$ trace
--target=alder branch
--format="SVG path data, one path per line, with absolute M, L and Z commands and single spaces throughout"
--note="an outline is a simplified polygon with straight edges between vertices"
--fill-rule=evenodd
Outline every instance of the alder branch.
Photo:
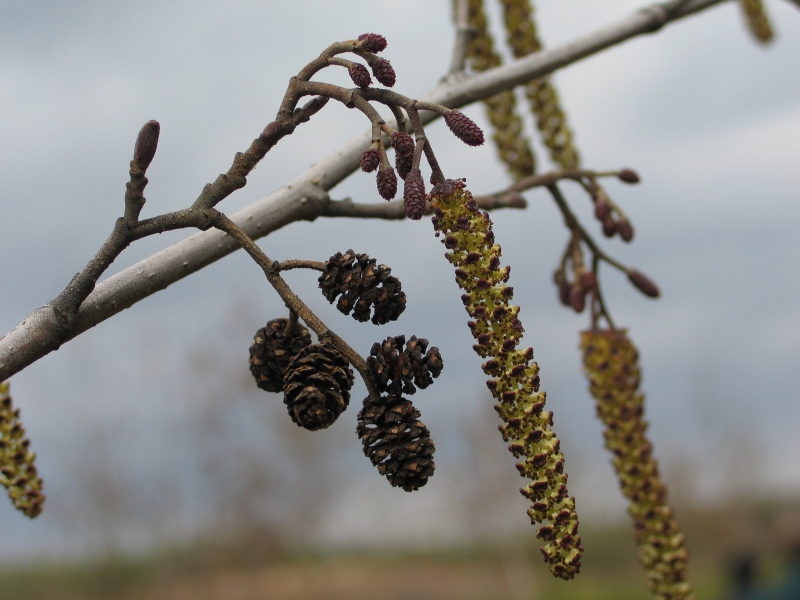
M 65 323 L 64 317 L 52 303 L 34 311 L 0 341 L 0 381 L 4 380 L 76 336 L 126 308 L 236 250 L 240 246 L 228 236 L 217 231 L 205 231 L 193 235 L 98 283 L 81 304 L 76 317 Z M 644 8 L 627 17 L 571 42 L 468 77 L 449 77 L 424 98 L 427 102 L 455 108 L 471 103 L 545 75 L 636 36 L 655 31 L 673 21 L 708 8 L 726 0 L 693 0 L 689 2 L 669 2 Z M 232 215 L 231 220 L 250 238 L 257 239 L 297 220 L 313 220 L 324 213 L 330 199 L 327 192 L 358 168 L 360 155 L 373 138 L 370 131 L 357 137 L 276 192 Z M 212 205 L 226 191 L 238 185 L 240 169 L 249 165 L 249 158 L 238 154 L 232 167 L 233 177 L 221 176 L 201 198 Z M 296 99 L 285 99 L 279 114 L 297 124 L 309 118 L 315 99 L 309 103 L 311 109 L 295 109 Z M 431 122 L 439 114 L 427 112 L 420 115 L 423 123 Z M 70 331 L 67 337 L 50 333 Z
M 456 32 L 449 72 L 450 75 L 463 72 L 465 68 L 466 56 L 467 50 L 469 43 L 476 33 L 473 27 L 469 26 L 469 0 L 455 0 L 454 14 L 456 27 Z

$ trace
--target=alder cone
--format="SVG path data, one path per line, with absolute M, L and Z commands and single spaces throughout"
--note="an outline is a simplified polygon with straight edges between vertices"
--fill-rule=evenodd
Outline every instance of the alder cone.
M 376 178 L 377 184 L 377 188 L 381 197 L 388 201 L 393 199 L 397 192 L 397 178 L 395 172 L 391 167 L 387 167 L 387 168 L 379 170 Z
M 347 359 L 330 343 L 308 345 L 292 359 L 287 369 L 284 381 L 285 392 L 284 400 L 293 423 L 312 431 L 329 427 L 349 405 L 350 389 L 354 380 L 354 376 Z
M 360 166 L 361 170 L 368 173 L 376 170 L 380 163 L 380 155 L 378 149 L 370 146 L 361 156 L 360 161 Z
M 358 40 L 362 42 L 361 46 L 363 50 L 373 53 L 378 53 L 384 50 L 387 46 L 387 40 L 381 35 L 373 33 L 366 33 L 358 36 Z
M 288 366 L 293 357 L 312 342 L 309 331 L 297 322 L 287 336 L 284 332 L 289 321 L 285 317 L 271 320 L 255 334 L 250 350 L 249 367 L 258 387 L 269 392 L 278 392 L 283 391 L 283 381 Z
M 479 146 L 483 144 L 485 140 L 481 128 L 460 111 L 454 109 L 444 113 L 445 122 L 456 137 L 465 143 L 471 146 Z
M 373 74 L 379 83 L 388 87 L 393 87 L 396 80 L 396 75 L 392 66 L 388 60 L 383 59 L 379 59 L 372 64 L 372 70 Z
M 371 379 L 379 392 L 399 396 L 403 393 L 414 394 L 417 387 L 424 390 L 441 374 L 443 367 L 442 357 L 437 346 L 427 350 L 429 343 L 427 339 L 412 336 L 406 345 L 405 335 L 386 338 L 382 343 L 373 343 L 367 363 Z
M 331 303 L 338 298 L 337 309 L 344 314 L 352 314 L 353 318 L 362 323 L 370 319 L 370 313 L 373 308 L 372 323 L 379 325 L 396 320 L 405 309 L 406 299 L 399 280 L 391 274 L 391 269 L 385 265 L 377 265 L 376 260 L 371 258 L 366 254 L 357 254 L 351 249 L 343 254 L 339 251 L 327 261 L 325 271 L 318 279 L 320 289 L 327 300 Z
M 413 164 L 413 154 L 404 154 L 397 152 L 395 154 L 395 165 L 398 175 L 405 180 L 405 179 L 411 171 Z
M 392 486 L 399 487 L 408 492 L 414 491 L 424 486 L 435 471 L 435 465 L 432 459 L 435 450 L 435 446 L 425 425 L 418 420 L 420 413 L 409 400 L 398 396 L 387 395 L 373 401 L 369 397 L 364 400 L 363 407 L 358 416 L 357 435 L 362 441 L 364 453 L 377 468 L 380 474 L 384 475 Z
M 372 82 L 372 80 L 365 66 L 355 62 L 348 70 L 351 80 L 358 86 L 362 88 L 366 88 L 370 86 Z
M 426 202 L 425 186 L 420 169 L 414 169 L 405 177 L 403 198 L 405 211 L 408 218 L 414 220 L 420 220 L 424 214 Z

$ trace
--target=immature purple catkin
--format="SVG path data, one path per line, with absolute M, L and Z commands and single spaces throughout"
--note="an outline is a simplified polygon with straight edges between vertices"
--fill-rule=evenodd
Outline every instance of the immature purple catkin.
M 514 290 L 506 285 L 511 267 L 500 267 L 500 246 L 495 243 L 489 213 L 482 213 L 462 181 L 449 180 L 434 187 L 431 194 L 434 211 L 433 224 L 448 250 L 444 255 L 455 267 L 456 282 L 466 292 L 461 299 L 471 319 L 468 324 L 477 343 L 473 348 L 480 356 L 488 359 L 481 367 L 490 378 L 486 385 L 498 403 L 495 407 L 504 422 L 500 429 L 514 456 L 523 459 L 516 465 L 521 475 L 531 480 L 520 492 L 533 503 L 528 513 L 533 523 L 548 520 L 550 524 L 539 529 L 537 536 L 545 542 L 541 550 L 553 575 L 569 580 L 579 572 L 582 548 L 574 499 L 569 496 L 560 443 L 552 429 L 552 413 L 544 411 L 546 394 L 539 391 L 539 367 L 533 360 L 533 350 L 516 348 L 524 330 L 518 317 L 519 307 L 509 303 Z
M 424 182 L 419 168 L 412 170 L 406 177 L 404 183 L 404 192 L 403 196 L 405 212 L 408 218 L 414 220 L 419 220 L 424 213 L 426 201 L 426 195 Z
M 630 269 L 628 272 L 628 279 L 637 289 L 647 296 L 653 298 L 658 298 L 660 295 L 660 291 L 656 284 L 643 274 L 635 269 Z
M 415 143 L 412 137 L 406 133 L 397 131 L 393 131 L 390 136 L 391 144 L 395 151 L 402 154 L 413 154 L 415 150 Z
M 645 435 L 647 424 L 644 418 L 644 396 L 638 391 L 640 379 L 637 351 L 628 338 L 625 330 L 585 330 L 581 335 L 584 368 L 590 384 L 590 391 L 596 402 L 597 415 L 605 426 L 604 436 L 606 448 L 613 454 L 612 460 L 623 494 L 629 501 L 629 513 L 633 519 L 636 539 L 639 546 L 639 558 L 647 572 L 648 586 L 659 600 L 693 600 L 694 596 L 686 579 L 687 552 L 684 546 L 684 537 L 666 501 L 666 489 L 659 477 L 657 464 L 652 454 L 652 445 Z
M 388 201 L 393 199 L 395 197 L 397 190 L 397 178 L 395 172 L 390 166 L 386 168 L 381 168 L 378 172 L 376 180 L 377 182 L 377 188 L 381 197 Z
M 461 112 L 455 109 L 444 112 L 444 118 L 446 123 L 455 136 L 465 143 L 471 146 L 481 146 L 484 142 L 484 135 L 480 127 Z
M 372 64 L 372 72 L 376 79 L 383 85 L 391 88 L 395 84 L 396 78 L 395 72 L 389 61 L 384 59 L 379 59 Z
M 380 154 L 378 149 L 374 147 L 369 147 L 362 155 L 360 159 L 360 164 L 361 170 L 368 173 L 376 170 L 380 163 Z
M 381 35 L 373 33 L 366 33 L 358 36 L 358 39 L 361 43 L 362 50 L 373 53 L 378 53 L 384 50 L 387 46 L 387 40 Z
M 368 71 L 362 64 L 357 63 L 353 63 L 351 67 L 348 70 L 349 75 L 354 84 L 362 88 L 366 88 L 371 85 L 372 81 Z

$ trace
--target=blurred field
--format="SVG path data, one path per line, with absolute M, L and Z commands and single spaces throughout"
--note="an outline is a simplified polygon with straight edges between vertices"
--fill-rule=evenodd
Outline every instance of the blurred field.
M 93 600 L 97 599 L 188 600 L 506 600 L 530 599 L 555 600 L 634 600 L 650 598 L 627 523 L 603 527 L 584 527 L 583 536 L 586 549 L 583 572 L 573 582 L 554 580 L 540 561 L 536 544 L 490 545 L 442 549 L 435 552 L 392 552 L 390 548 L 332 553 L 289 552 L 273 542 L 268 533 L 251 535 L 250 539 L 222 543 L 217 540 L 203 540 L 190 547 L 162 551 L 145 556 L 130 556 L 77 564 L 41 565 L 0 571 L 0 600 Z M 746 548 L 759 554 L 761 579 L 775 578 L 782 560 L 771 544 L 768 524 L 781 506 L 761 504 L 734 504 L 726 508 L 685 511 L 680 517 L 693 555 L 690 576 L 699 600 L 719 598 L 726 588 L 725 564 L 732 554 Z

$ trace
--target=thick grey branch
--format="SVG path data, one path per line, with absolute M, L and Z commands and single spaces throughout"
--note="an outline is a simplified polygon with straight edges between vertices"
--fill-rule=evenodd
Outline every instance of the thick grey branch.
M 692 0 L 675 9 L 675 2 L 653 5 L 570 43 L 534 54 L 508 64 L 468 77 L 451 77 L 431 91 L 423 100 L 455 108 L 474 102 L 542 76 L 636 36 L 654 31 L 670 22 L 720 3 L 725 0 Z M 80 307 L 77 320 L 71 330 L 70 339 L 139 301 L 236 250 L 239 246 L 225 234 L 210 230 L 193 235 L 99 283 Z M 369 146 L 372 136 L 368 130 L 279 190 L 230 217 L 252 238 L 256 239 L 297 220 L 313 220 L 324 213 L 329 202 L 327 192 L 358 168 L 360 155 Z M 0 381 L 4 380 L 60 346 L 65 340 L 52 333 L 63 326 L 63 316 L 55 306 L 48 305 L 33 312 L 0 341 Z M 197 201 L 209 207 L 239 182 L 219 181 L 220 193 L 205 194 Z M 424 123 L 432 121 L 438 114 L 426 112 L 420 114 Z M 285 108 L 287 113 L 293 117 L 294 106 L 290 101 Z

